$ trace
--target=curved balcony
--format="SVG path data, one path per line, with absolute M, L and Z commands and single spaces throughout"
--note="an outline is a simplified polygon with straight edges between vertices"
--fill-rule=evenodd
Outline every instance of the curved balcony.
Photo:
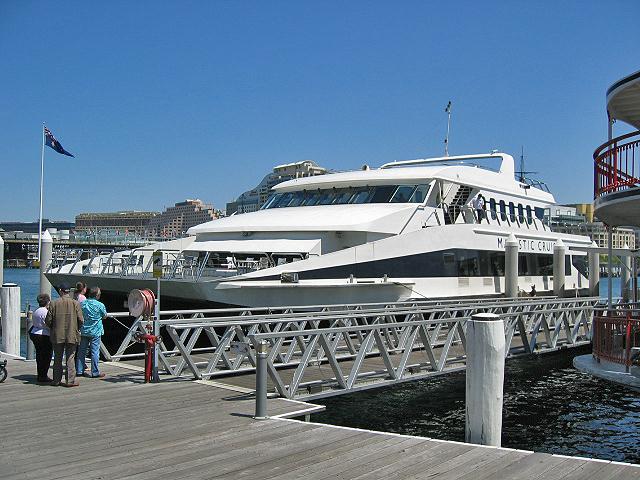
M 599 147 L 594 151 L 594 203 L 595 213 L 598 218 L 610 226 L 640 226 L 640 130 L 617 137 Z

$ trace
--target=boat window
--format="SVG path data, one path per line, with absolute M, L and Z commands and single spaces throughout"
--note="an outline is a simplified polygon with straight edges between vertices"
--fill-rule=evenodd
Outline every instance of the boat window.
M 333 204 L 345 204 L 349 203 L 349 201 L 354 194 L 353 190 L 351 189 L 343 189 L 339 191 L 338 191 L 334 199 Z
M 573 254 L 571 258 L 573 266 L 577 269 L 580 274 L 586 278 L 589 278 L 588 263 L 588 255 L 577 255 Z
M 321 193 L 319 190 L 312 192 L 307 192 L 303 201 L 302 200 L 301 206 L 312 206 L 317 204 L 321 197 Z
M 422 184 L 424 185 L 418 185 L 412 196 L 409 200 L 410 203 L 423 203 L 425 200 L 429 189 L 429 185 L 428 185 Z
M 494 221 L 497 217 L 497 211 L 496 200 L 493 198 L 492 197 L 489 201 L 489 208 L 491 215 L 491 217 Z
M 370 203 L 387 203 L 390 199 L 395 190 L 395 186 L 391 185 L 392 186 L 377 186 L 373 188 L 373 194 L 371 198 Z
M 515 206 L 513 202 L 509 202 L 508 206 L 509 208 L 509 216 L 511 221 L 515 221 L 516 216 L 515 215 Z
M 261 208 L 262 209 L 266 209 L 270 208 L 270 207 L 279 196 L 281 194 L 271 194 L 265 203 Z
M 412 196 L 416 187 L 415 185 L 399 185 L 396 189 L 389 203 L 407 203 Z
M 524 209 L 522 204 L 518 204 L 518 218 L 519 222 L 524 223 L 525 218 L 524 215 Z
M 531 206 L 527 205 L 526 210 L 527 221 L 529 224 L 533 223 L 532 211 Z
M 290 202 L 287 206 L 290 207 L 295 207 L 301 205 L 301 204 L 304 199 L 306 192 L 302 191 L 297 191 L 299 192 L 294 192 L 294 194 Z
M 330 190 L 324 190 L 326 191 L 322 191 L 321 195 L 317 203 L 317 205 L 328 205 L 332 203 L 335 197 L 335 192 Z
M 261 209 L 306 206 L 375 203 L 423 203 L 429 191 L 429 185 L 425 184 L 419 185 L 387 185 L 338 188 L 319 190 L 277 193 L 269 197 Z
M 539 207 L 535 207 L 534 210 L 534 211 L 536 218 L 542 221 L 544 218 L 544 208 Z
M 505 220 L 507 219 L 506 210 L 506 205 L 504 200 L 500 200 L 499 204 L 500 208 L 500 214 L 501 220 Z

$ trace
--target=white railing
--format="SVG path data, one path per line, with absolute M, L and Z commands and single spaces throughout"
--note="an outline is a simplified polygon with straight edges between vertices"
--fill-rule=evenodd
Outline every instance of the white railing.
M 545 297 L 530 299 L 507 299 L 406 302 L 387 304 L 343 305 L 223 310 L 198 310 L 162 312 L 160 325 L 165 342 L 160 345 L 160 367 L 173 375 L 187 375 L 197 379 L 205 379 L 237 373 L 252 373 L 256 364 L 254 345 L 261 341 L 267 341 L 269 346 L 268 367 L 269 376 L 277 393 L 288 398 L 305 396 L 318 397 L 409 380 L 464 368 L 466 321 L 477 311 L 499 314 L 505 320 L 505 334 L 509 356 L 554 351 L 560 348 L 589 344 L 593 310 L 600 302 L 600 298 L 583 298 L 561 299 Z M 143 354 L 130 351 L 135 333 L 145 330 L 145 320 L 135 319 L 117 352 L 109 356 L 115 361 L 140 358 Z

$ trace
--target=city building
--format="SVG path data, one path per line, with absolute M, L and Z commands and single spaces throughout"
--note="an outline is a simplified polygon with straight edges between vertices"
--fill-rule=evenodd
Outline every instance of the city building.
M 0 222 L 0 230 L 3 230 L 7 232 L 20 232 L 38 234 L 39 222 L 35 221 L 36 222 Z M 47 219 L 43 219 L 42 226 L 43 230 L 49 229 L 66 230 L 73 230 L 75 226 L 74 222 L 62 221 L 54 221 Z
M 552 230 L 557 232 L 588 236 L 600 247 L 608 248 L 608 230 L 604 223 L 597 221 L 593 216 L 593 208 L 591 204 L 570 204 L 568 205 L 557 205 L 550 208 L 549 223 Z M 612 248 L 622 248 L 626 245 L 633 249 L 637 245 L 636 238 L 636 231 L 631 228 L 626 228 L 616 227 L 612 233 Z
M 259 210 L 266 201 L 269 196 L 272 187 L 282 182 L 292 179 L 311 176 L 326 174 L 328 169 L 318 166 L 314 161 L 308 160 L 275 166 L 272 173 L 267 174 L 257 186 L 253 189 L 242 193 L 235 201 L 227 203 L 226 208 L 226 214 L 231 215 L 235 213 L 245 213 Z
M 160 214 L 157 212 L 135 211 L 120 211 L 116 212 L 90 213 L 82 213 L 76 216 L 75 232 L 99 233 L 132 234 L 141 236 L 145 234 L 151 220 Z
M 173 207 L 169 207 L 163 212 L 152 219 L 147 228 L 147 235 L 170 238 L 183 236 L 190 227 L 210 221 L 220 217 L 220 212 L 214 210 L 214 206 L 205 204 L 200 199 L 188 199 L 184 201 L 176 203 Z
M 569 204 L 566 206 L 575 208 L 577 213 L 584 216 L 587 222 L 594 222 L 594 207 L 593 203 L 577 203 L 575 204 Z

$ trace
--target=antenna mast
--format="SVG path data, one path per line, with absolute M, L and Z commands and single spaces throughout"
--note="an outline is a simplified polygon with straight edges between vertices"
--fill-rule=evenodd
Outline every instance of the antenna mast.
M 445 156 L 449 156 L 448 148 L 449 142 L 450 125 L 451 115 L 451 109 L 452 103 L 453 102 L 449 101 L 445 109 L 445 114 L 446 112 L 448 116 L 447 125 L 447 130 L 446 137 L 444 141 L 445 149 Z
M 525 169 L 524 152 L 524 148 L 525 147 L 521 146 L 520 167 L 520 176 L 519 181 L 523 183 L 525 182 Z

